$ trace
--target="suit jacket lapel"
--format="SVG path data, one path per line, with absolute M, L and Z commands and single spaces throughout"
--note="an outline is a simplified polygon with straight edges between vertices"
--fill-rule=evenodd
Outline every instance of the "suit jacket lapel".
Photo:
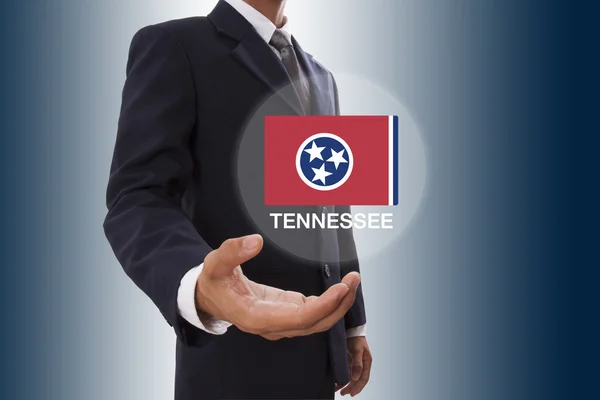
M 234 49 L 232 53 L 233 58 L 250 71 L 254 76 L 265 84 L 275 93 L 290 105 L 299 116 L 305 114 L 300 100 L 281 61 L 270 47 L 258 34 L 249 22 L 227 3 L 221 0 L 208 16 L 218 31 L 238 41 L 238 45 Z
M 311 98 L 311 115 L 335 115 L 335 96 L 332 83 L 329 77 L 329 72 L 322 67 L 308 54 L 304 52 L 298 42 L 292 37 L 292 41 L 299 61 L 306 74 L 310 84 Z
M 304 111 L 299 97 L 292 84 L 288 74 L 281 62 L 273 51 L 256 32 L 251 31 L 240 43 L 234 50 L 232 56 L 237 60 L 273 91 L 289 104 L 299 115 L 303 115 Z

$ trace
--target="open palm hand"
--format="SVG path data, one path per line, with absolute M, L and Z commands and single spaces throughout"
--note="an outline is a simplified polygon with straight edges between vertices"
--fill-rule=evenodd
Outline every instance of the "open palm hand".
M 196 290 L 197 309 L 214 317 L 229 322 L 245 332 L 260 335 L 270 340 L 276 340 L 287 337 L 304 336 L 327 330 L 343 317 L 354 302 L 357 288 L 360 282 L 360 276 L 357 272 L 346 275 L 341 282 L 332 286 L 320 296 L 307 297 L 300 293 L 292 291 L 286 291 L 249 280 L 244 274 L 240 265 L 258 254 L 262 247 L 262 238 L 258 235 L 251 235 L 247 237 L 227 240 L 220 248 L 213 251 L 206 257 L 203 270 L 198 279 Z

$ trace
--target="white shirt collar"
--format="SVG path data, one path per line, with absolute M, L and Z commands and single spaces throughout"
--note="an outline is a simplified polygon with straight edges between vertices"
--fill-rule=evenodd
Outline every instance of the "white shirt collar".
M 230 5 L 252 25 L 265 42 L 269 43 L 277 27 L 266 17 L 257 10 L 244 1 L 242 0 L 224 0 Z M 286 16 L 284 24 L 281 29 L 288 37 L 291 42 L 291 33 L 289 21 Z

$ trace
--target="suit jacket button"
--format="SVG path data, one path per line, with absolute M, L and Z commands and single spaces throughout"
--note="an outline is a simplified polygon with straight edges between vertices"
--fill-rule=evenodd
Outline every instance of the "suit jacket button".
M 331 276 L 331 272 L 330 268 L 328 264 L 325 264 L 324 267 L 324 272 L 325 276 L 329 278 Z

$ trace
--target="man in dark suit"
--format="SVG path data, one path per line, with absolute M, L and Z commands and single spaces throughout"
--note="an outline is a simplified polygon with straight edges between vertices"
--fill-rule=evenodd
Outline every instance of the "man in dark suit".
M 336 388 L 354 396 L 361 391 L 369 379 L 371 356 L 365 337 L 366 320 L 352 230 L 327 231 L 309 230 L 294 233 L 294 242 L 307 251 L 304 257 L 294 256 L 257 234 L 254 223 L 245 212 L 235 179 L 235 159 L 240 136 L 248 129 L 261 133 L 263 115 L 333 115 L 338 113 L 337 90 L 332 75 L 303 50 L 291 35 L 283 12 L 285 0 L 222 0 L 207 17 L 189 18 L 146 27 L 136 34 L 131 44 L 119 126 L 107 194 L 108 212 L 104 225 L 107 238 L 127 274 L 153 301 L 177 334 L 176 400 L 236 398 L 332 399 Z M 327 212 L 325 207 L 307 208 L 315 212 Z M 261 187 L 260 177 L 249 183 Z M 262 165 L 262 154 L 257 154 L 257 165 Z M 348 208 L 336 207 L 337 212 L 348 212 Z

